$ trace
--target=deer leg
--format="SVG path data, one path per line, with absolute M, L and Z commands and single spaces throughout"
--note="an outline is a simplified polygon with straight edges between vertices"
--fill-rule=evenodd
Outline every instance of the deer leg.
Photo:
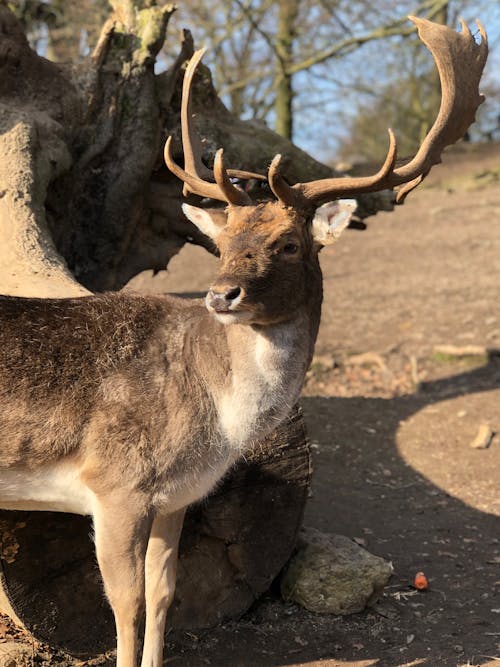
M 105 591 L 113 611 L 115 619 L 117 636 L 117 652 L 116 667 L 136 667 L 138 631 L 144 608 L 144 586 L 145 556 L 152 519 L 145 510 L 143 503 L 131 504 L 130 497 L 126 500 L 122 497 L 118 499 L 99 499 L 94 512 L 94 522 L 96 553 L 104 584 Z
M 166 516 L 158 515 L 154 519 L 147 548 L 146 563 L 146 622 L 143 653 L 141 667 L 161 667 L 162 663 L 165 623 L 168 609 L 174 597 L 176 577 L 178 550 L 178 546 L 184 518 L 185 508 Z

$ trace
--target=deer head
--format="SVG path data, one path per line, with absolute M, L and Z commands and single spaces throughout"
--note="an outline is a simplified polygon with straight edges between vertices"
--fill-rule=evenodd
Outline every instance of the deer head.
M 404 165 L 396 167 L 396 138 L 389 129 L 389 149 L 383 165 L 375 175 L 357 178 L 333 178 L 289 185 L 282 174 L 282 160 L 279 154 L 272 160 L 267 176 L 225 168 L 222 148 L 215 155 L 213 173 L 202 163 L 200 141 L 191 124 L 191 85 L 195 70 L 205 51 L 196 51 L 189 64 L 184 79 L 181 115 L 182 135 L 185 159 L 185 168 L 179 167 L 172 158 L 170 136 L 165 144 L 165 160 L 168 168 L 184 182 L 184 191 L 225 202 L 226 209 L 210 210 L 183 204 L 183 210 L 187 217 L 218 246 L 221 259 L 220 273 L 207 294 L 206 305 L 223 323 L 245 322 L 255 324 L 268 324 L 284 321 L 322 290 L 317 256 L 321 247 L 334 242 L 346 227 L 356 207 L 356 200 L 340 198 L 398 187 L 396 202 L 402 203 L 406 195 L 423 180 L 434 164 L 440 163 L 443 149 L 463 137 L 484 97 L 478 93 L 478 86 L 487 55 L 487 41 L 483 26 L 478 22 L 482 42 L 478 45 L 463 21 L 460 34 L 448 27 L 410 16 L 417 26 L 420 37 L 432 53 L 440 75 L 442 99 L 438 116 L 415 156 Z M 276 200 L 254 203 L 246 192 L 232 182 L 234 177 L 241 179 L 257 178 L 267 180 Z

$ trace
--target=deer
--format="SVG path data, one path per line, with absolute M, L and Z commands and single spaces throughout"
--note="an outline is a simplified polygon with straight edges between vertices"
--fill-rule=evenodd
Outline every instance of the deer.
M 224 167 L 223 149 L 216 152 L 212 171 L 201 160 L 201 142 L 192 124 L 191 84 L 204 50 L 196 51 L 185 72 L 181 115 L 184 167 L 174 161 L 170 136 L 165 145 L 165 164 L 184 184 L 184 192 L 221 202 L 224 209 L 183 204 L 184 215 L 219 249 L 220 269 L 204 300 L 117 292 L 56 299 L 0 296 L 0 507 L 7 509 L 63 511 L 92 516 L 97 561 L 116 625 L 118 667 L 135 667 L 139 650 L 138 629 L 146 609 L 141 667 L 161 667 L 167 611 L 174 596 L 179 539 L 186 507 L 206 496 L 240 456 L 285 419 L 298 398 L 312 357 L 320 320 L 323 284 L 318 252 L 338 239 L 355 211 L 358 194 L 396 188 L 398 203 L 440 162 L 443 149 L 463 137 L 484 97 L 477 90 L 487 54 L 487 38 L 479 21 L 479 44 L 463 22 L 461 32 L 411 16 L 436 63 L 442 84 L 442 102 L 437 118 L 414 157 L 397 167 L 395 135 L 389 130 L 389 146 L 384 163 L 373 176 L 337 177 L 290 185 L 284 176 L 282 156 L 275 156 L 265 177 Z M 264 178 L 273 195 L 255 202 L 233 179 Z

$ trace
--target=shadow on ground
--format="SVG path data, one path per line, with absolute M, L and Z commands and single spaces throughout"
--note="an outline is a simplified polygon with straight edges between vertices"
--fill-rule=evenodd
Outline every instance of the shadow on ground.
M 313 493 L 306 512 L 306 524 L 359 539 L 371 552 L 393 561 L 396 573 L 382 600 L 371 610 L 346 618 L 317 615 L 280 601 L 277 595 L 269 595 L 238 623 L 231 623 L 201 635 L 178 635 L 168 637 L 168 663 L 190 666 L 209 664 L 219 667 L 268 667 L 308 665 L 363 667 L 399 667 L 418 664 L 427 667 L 451 667 L 496 664 L 495 657 L 500 655 L 500 603 L 499 594 L 500 518 L 487 511 L 475 509 L 485 497 L 499 500 L 500 442 L 496 439 L 488 450 L 473 450 L 459 438 L 447 438 L 448 431 L 456 434 L 460 417 L 451 418 L 463 402 L 467 406 L 479 395 L 483 410 L 494 412 L 500 420 L 500 359 L 492 354 L 487 365 L 444 379 L 423 384 L 417 394 L 389 399 L 304 397 L 303 404 L 314 453 Z M 414 460 L 426 467 L 456 470 L 452 481 L 459 490 L 462 478 L 464 495 L 473 502 L 462 502 L 462 493 L 451 494 L 415 469 Z M 430 590 L 419 594 L 410 587 L 416 571 L 424 570 L 430 580 Z M 453 405 L 454 412 L 438 410 L 443 406 Z

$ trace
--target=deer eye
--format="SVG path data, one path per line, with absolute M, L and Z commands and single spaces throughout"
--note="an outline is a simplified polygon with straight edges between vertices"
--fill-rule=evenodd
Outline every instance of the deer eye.
M 298 245 L 294 243 L 288 243 L 283 247 L 283 251 L 285 254 L 292 255 L 296 254 L 298 251 Z

